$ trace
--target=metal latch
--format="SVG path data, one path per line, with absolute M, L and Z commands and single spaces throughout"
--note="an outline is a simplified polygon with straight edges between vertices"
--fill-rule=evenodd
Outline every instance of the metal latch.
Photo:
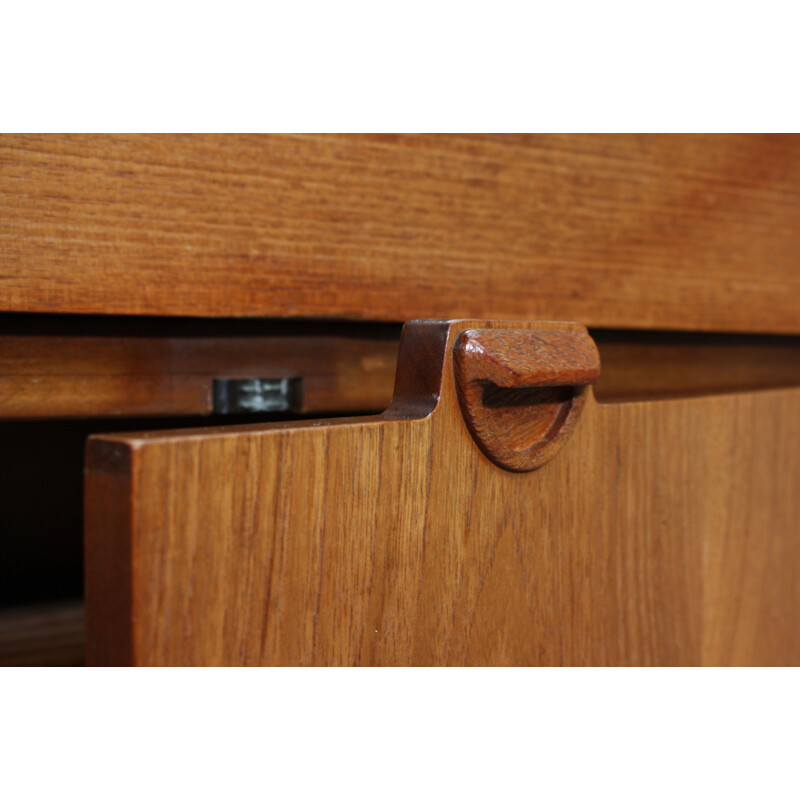
M 290 411 L 299 407 L 300 389 L 300 378 L 233 378 L 229 379 L 213 379 L 213 413 L 224 414 L 268 412 Z

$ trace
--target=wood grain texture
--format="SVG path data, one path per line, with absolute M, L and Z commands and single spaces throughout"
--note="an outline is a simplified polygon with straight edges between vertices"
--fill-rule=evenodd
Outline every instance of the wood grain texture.
M 160 328 L 152 333 L 152 320 L 132 320 L 125 330 L 108 333 L 109 320 L 98 318 L 75 333 L 72 325 L 61 324 L 56 332 L 32 333 L 36 326 L 27 324 L 25 333 L 0 334 L 0 419 L 208 414 L 212 377 L 270 377 L 303 376 L 300 413 L 334 413 L 382 410 L 391 402 L 400 330 L 374 330 L 371 324 L 345 334 L 306 322 L 307 334 L 273 332 L 266 336 L 252 331 L 235 336 L 226 333 L 227 323 L 204 322 L 200 331 L 178 335 Z M 602 401 L 693 395 L 800 385 L 800 338 L 778 337 L 599 331 L 594 333 L 604 369 L 594 394 Z M 32 315 L 45 331 L 53 327 L 40 315 Z M 0 327 L 14 330 L 7 316 Z
M 576 324 L 574 330 L 545 331 L 505 329 L 462 331 L 454 347 L 454 366 L 457 382 L 468 383 L 472 382 L 489 383 L 501 389 L 511 389 L 574 386 L 582 386 L 597 383 L 600 371 L 599 355 L 595 345 L 584 327 Z
M 461 418 L 454 389 L 451 351 L 462 329 L 509 324 L 469 322 L 407 324 L 403 337 L 394 404 L 381 417 L 162 433 L 107 436 L 90 439 L 87 456 L 87 507 L 96 509 L 87 523 L 87 619 L 90 663 L 180 664 L 559 665 L 800 664 L 800 389 L 675 400 L 598 405 L 591 392 L 573 436 L 557 457 L 533 473 L 511 473 L 497 468 L 478 450 Z
M 681 397 L 705 394 L 800 386 L 800 339 L 795 337 L 750 336 L 617 331 L 593 331 L 601 358 L 602 374 L 593 392 L 601 402 L 651 398 Z
M 605 327 L 800 333 L 800 137 L 751 135 L 333 136 L 39 136 L 5 135 L 0 140 L 0 310 L 83 313 L 218 316 L 308 316 L 400 321 L 434 317 L 559 318 Z
M 491 461 L 502 468 L 514 471 L 529 471 L 542 466 L 563 447 L 577 422 L 586 397 L 584 387 L 597 381 L 600 369 L 599 353 L 584 327 L 576 325 L 573 331 L 529 330 L 465 330 L 460 333 L 453 348 L 453 363 L 456 392 L 464 419 L 477 444 Z
M 212 411 L 212 382 L 215 377 L 301 378 L 298 413 L 324 413 L 374 411 L 389 406 L 398 346 L 396 341 L 370 337 L 368 331 L 362 336 L 311 335 L 307 336 L 190 337 L 36 336 L 0 336 L 0 419 L 92 416 L 206 415 Z

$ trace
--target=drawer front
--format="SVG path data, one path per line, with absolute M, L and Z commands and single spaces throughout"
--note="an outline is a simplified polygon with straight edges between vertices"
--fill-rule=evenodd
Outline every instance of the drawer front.
M 800 333 L 800 137 L 795 135 L 291 136 L 213 135 L 49 136 L 0 135 L 0 311 L 198 316 L 320 317 L 395 321 L 460 314 L 511 319 L 577 319 L 594 327 Z
M 580 416 L 560 451 L 533 471 L 512 471 L 496 464 L 484 442 L 479 448 L 459 404 L 452 354 L 466 328 L 508 328 L 508 323 L 409 323 L 404 331 L 393 406 L 380 417 L 98 437 L 90 441 L 87 458 L 87 624 L 89 663 L 336 665 L 603 665 L 800 664 L 800 390 L 790 389 L 663 401 L 599 404 L 587 388 Z M 495 404 L 496 424 L 521 432 L 524 412 L 544 403 L 534 395 Z M 575 333 L 576 326 L 518 323 L 516 329 Z

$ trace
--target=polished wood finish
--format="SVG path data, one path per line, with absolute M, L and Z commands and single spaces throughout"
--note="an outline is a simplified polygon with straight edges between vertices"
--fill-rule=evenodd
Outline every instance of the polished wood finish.
M 0 363 L 0 419 L 33 419 L 78 417 L 200 415 L 211 412 L 211 384 L 214 377 L 303 377 L 298 414 L 323 414 L 381 411 L 391 402 L 400 326 L 299 323 L 274 323 L 248 322 L 243 329 L 232 329 L 231 321 L 200 321 L 61 317 L 49 315 L 0 315 Z M 617 331 L 595 331 L 604 371 L 594 393 L 603 401 L 691 395 L 800 385 L 800 338 Z
M 598 327 L 800 333 L 800 137 L 777 135 L 307 136 L 301 135 L 5 136 L 0 141 L 0 310 L 80 313 L 218 316 L 314 316 L 395 321 L 442 316 L 573 319 Z
M 599 400 L 606 402 L 650 398 L 666 398 L 795 386 L 800 386 L 800 337 L 718 335 L 617 331 L 594 331 L 594 335 L 601 357 L 602 373 L 594 391 Z
M 584 387 L 597 382 L 600 365 L 597 348 L 583 326 L 576 325 L 573 330 L 464 330 L 455 342 L 453 358 L 456 391 L 465 421 L 477 444 L 493 463 L 513 471 L 528 471 L 540 467 L 556 454 L 567 440 L 578 419 L 585 400 Z
M 199 331 L 179 336 L 146 319 L 120 332 L 109 321 L 98 317 L 76 334 L 62 321 L 61 330 L 41 334 L 31 333 L 36 327 L 28 324 L 26 333 L 0 334 L 0 419 L 208 414 L 211 409 L 211 382 L 214 377 L 304 377 L 299 414 L 326 414 L 383 410 L 391 402 L 399 335 L 393 328 L 374 330 L 371 324 L 343 332 L 306 322 L 307 334 L 277 329 L 266 335 L 251 331 L 235 336 L 213 328 L 222 323 L 208 322 Z M 800 339 L 793 337 L 595 331 L 595 336 L 604 370 L 594 394 L 602 401 L 674 397 L 800 385 Z M 12 327 L 7 319 L 0 318 L 0 329 Z M 47 331 L 46 320 L 37 324 Z
M 89 663 L 188 664 L 800 664 L 800 389 L 663 401 L 599 405 L 590 390 L 572 437 L 556 458 L 532 473 L 512 473 L 496 467 L 477 448 L 460 415 L 453 378 L 452 347 L 462 329 L 508 327 L 508 323 L 463 322 L 406 325 L 393 404 L 381 417 L 95 437 L 88 446 L 86 559 Z
M 213 337 L 15 336 L 0 336 L 0 419 L 99 416 L 201 415 L 212 412 L 212 383 L 214 378 L 256 377 L 261 378 L 300 377 L 302 388 L 296 413 L 331 413 L 381 410 L 389 405 L 399 343 L 364 332 L 361 336 L 322 335 Z

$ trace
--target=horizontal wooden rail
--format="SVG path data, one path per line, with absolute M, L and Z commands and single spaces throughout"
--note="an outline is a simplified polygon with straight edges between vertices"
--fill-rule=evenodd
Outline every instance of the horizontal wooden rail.
M 217 378 L 301 379 L 291 412 L 303 414 L 322 414 L 379 410 L 389 405 L 397 357 L 399 329 L 389 326 L 321 326 L 310 323 L 302 334 L 296 326 L 273 332 L 274 327 L 230 325 L 173 326 L 143 321 L 133 327 L 99 319 L 76 326 L 62 319 L 60 329 L 43 336 L 26 331 L 0 337 L 0 418 L 53 418 L 66 417 L 202 415 L 212 413 L 212 383 Z
M 592 331 L 601 359 L 601 377 L 593 392 L 600 402 L 670 398 L 787 387 L 800 385 L 800 337 L 750 336 L 619 331 Z
M 401 322 L 411 319 L 460 317 L 578 321 L 590 327 L 781 333 L 800 333 L 800 135 L 15 135 L 0 135 L 0 311 L 194 316 L 315 317 Z
M 124 416 L 198 416 L 212 413 L 212 382 L 216 377 L 301 378 L 295 413 L 320 415 L 380 411 L 391 401 L 398 348 L 399 326 L 272 323 L 209 321 L 185 324 L 181 321 L 58 317 L 50 321 L 46 336 L 30 332 L 36 326 L 12 314 L 13 322 L 0 316 L 8 335 L 0 334 L 0 419 Z M 603 373 L 593 392 L 601 402 L 696 395 L 800 385 L 800 337 L 694 334 L 593 330 L 600 354 Z

